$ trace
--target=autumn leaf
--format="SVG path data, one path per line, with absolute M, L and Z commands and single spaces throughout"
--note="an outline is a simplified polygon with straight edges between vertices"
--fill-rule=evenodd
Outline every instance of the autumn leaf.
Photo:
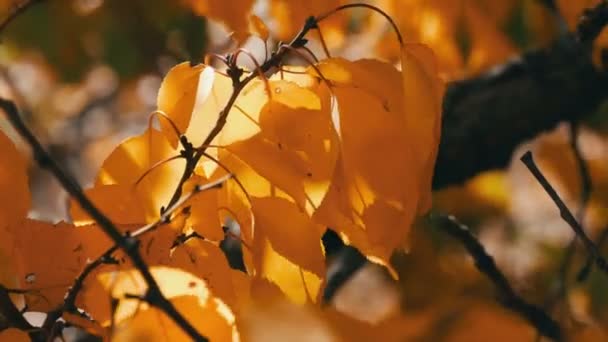
M 86 190 L 85 193 L 92 202 L 98 208 L 115 223 L 126 225 L 142 224 L 145 220 L 145 212 L 140 202 L 136 200 L 137 196 L 135 187 L 127 186 L 119 184 L 110 184 L 108 185 L 102 185 Z M 73 198 L 70 203 L 70 214 L 74 224 L 79 225 L 91 224 L 95 222 L 80 206 Z
M 432 51 L 423 45 L 406 45 L 402 52 L 402 73 L 404 101 L 403 107 L 406 129 L 409 133 L 411 152 L 414 158 L 411 165 L 412 169 L 418 168 L 418 177 L 421 181 L 420 194 L 421 198 L 418 207 L 418 212 L 423 213 L 429 210 L 431 206 L 431 185 L 435 162 L 438 149 L 441 130 L 441 99 L 444 91 L 442 82 L 437 76 L 437 67 L 434 61 L 434 55 Z
M 139 203 L 145 211 L 146 222 L 154 222 L 160 215 L 161 207 L 167 204 L 179 182 L 185 164 L 183 160 L 167 160 L 179 155 L 179 151 L 171 146 L 169 140 L 158 130 L 151 128 L 140 135 L 128 139 L 119 145 L 105 160 L 98 174 L 94 189 L 103 185 L 115 184 L 121 186 L 123 194 L 133 193 L 137 195 L 130 200 Z
M 30 207 L 30 195 L 28 183 L 26 159 L 17 151 L 14 143 L 8 138 L 4 132 L 0 132 L 0 189 L 3 189 L 0 195 L 0 225 L 5 226 L 10 226 L 22 220 L 26 215 Z
M 189 124 L 191 116 L 197 97 L 204 97 L 209 93 L 213 80 L 214 73 L 212 68 L 201 65 L 192 67 L 189 62 L 184 62 L 173 67 L 167 74 L 163 80 L 157 96 L 157 107 L 159 111 L 166 115 L 168 119 L 161 116 L 159 119 L 163 132 L 172 145 L 176 148 L 179 138 L 178 134 L 173 128 L 173 124 L 180 133 L 184 133 Z
M 186 333 L 162 312 L 137 299 L 125 298 L 126 294 L 138 296 L 144 295 L 147 285 L 137 270 L 126 270 L 124 271 L 102 273 L 97 276 L 98 286 L 88 289 L 88 295 L 91 300 L 90 310 L 98 317 L 104 318 L 102 324 L 107 325 L 111 316 L 116 325 L 113 338 L 124 341 L 143 338 L 154 339 L 169 337 L 181 340 L 187 339 Z M 172 268 L 159 266 L 149 269 L 157 281 L 164 296 L 172 302 L 181 314 L 192 319 L 192 323 L 199 332 L 211 339 L 218 340 L 231 340 L 235 330 L 235 318 L 230 309 L 219 299 L 211 294 L 205 281 L 187 272 Z M 114 298 L 119 300 L 116 310 L 110 316 L 109 298 Z M 108 298 L 106 307 L 100 306 L 104 297 Z
M 208 241 L 195 239 L 190 240 L 174 249 L 171 254 L 168 266 L 198 275 L 206 281 L 209 291 L 219 298 L 232 308 L 236 308 L 239 294 L 236 287 L 233 283 L 233 278 L 232 273 L 237 271 L 231 270 L 224 254 L 218 246 Z
M 248 28 L 248 22 L 249 14 L 254 3 L 254 0 L 238 0 L 229 2 L 218 0 L 205 0 L 201 1 L 197 0 L 185 0 L 197 14 L 202 15 L 223 23 L 227 25 L 229 31 L 232 31 L 232 35 L 237 41 L 241 41 L 247 36 Z
M 255 15 L 250 15 L 249 20 L 249 30 L 251 33 L 256 35 L 260 37 L 263 41 L 267 41 L 269 37 L 269 30 L 268 28 L 262 20 L 262 19 Z
M 270 3 L 271 13 L 273 17 L 278 22 L 277 29 L 277 35 L 280 40 L 288 40 L 295 36 L 308 17 L 320 15 L 324 14 L 347 2 L 340 0 L 314 0 L 308 1 L 286 0 L 272 0 Z M 342 27 L 346 24 L 347 16 L 343 13 L 338 13 L 320 23 L 320 27 L 327 41 L 331 42 L 337 45 L 341 42 L 343 35 Z
M 277 285 L 285 295 L 292 301 L 299 304 L 308 303 L 318 303 L 323 283 L 323 277 L 301 267 L 276 251 L 269 240 L 264 236 L 258 234 L 254 243 L 254 262 L 256 266 L 257 275 Z
M 10 243 L 5 238 L 2 244 L 4 249 L 12 259 L 16 269 L 15 275 L 18 280 L 18 288 L 27 290 L 25 297 L 28 307 L 32 310 L 44 311 L 53 309 L 63 301 L 65 293 L 79 273 L 89 261 L 99 256 L 112 245 L 110 239 L 95 225 L 90 225 L 78 227 L 65 223 L 53 224 L 28 219 L 13 227 L 9 235 L 12 241 Z M 41 253 L 53 257 L 40 257 Z
M 320 276 L 324 273 L 324 259 L 320 241 L 325 227 L 313 223 L 311 219 L 294 204 L 286 199 L 275 197 L 268 197 L 264 198 L 252 198 L 252 209 L 256 223 L 256 233 L 266 237 L 273 246 L 274 250 L 292 261 L 299 266 Z

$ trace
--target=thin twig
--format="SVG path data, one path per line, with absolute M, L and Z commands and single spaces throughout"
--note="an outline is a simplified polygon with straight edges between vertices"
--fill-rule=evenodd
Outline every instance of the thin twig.
M 172 303 L 163 296 L 157 283 L 139 252 L 139 240 L 129 236 L 123 236 L 113 222 L 98 209 L 83 192 L 80 186 L 73 177 L 63 170 L 44 148 L 22 120 L 14 103 L 8 100 L 0 98 L 0 107 L 6 114 L 11 124 L 32 149 L 34 158 L 42 169 L 46 169 L 52 173 L 62 186 L 77 202 L 84 211 L 97 222 L 99 226 L 114 242 L 120 248 L 127 254 L 148 285 L 147 296 L 150 303 L 163 311 L 181 328 L 192 338 L 197 341 L 207 341 L 175 308 Z
M 487 276 L 500 293 L 502 305 L 516 312 L 522 316 L 539 331 L 542 335 L 559 341 L 562 337 L 560 328 L 557 322 L 552 319 L 548 314 L 538 307 L 529 303 L 519 296 L 513 289 L 507 279 L 498 268 L 494 260 L 466 226 L 457 221 L 453 216 L 439 215 L 434 215 L 438 222 L 438 227 L 454 238 L 460 241 L 469 254 L 475 260 L 475 265 L 480 272 Z
M 583 156 L 578 142 L 579 132 L 579 124 L 573 121 L 570 125 L 570 146 L 574 155 L 580 177 L 580 185 L 581 189 L 580 198 L 580 206 L 577 212 L 577 219 L 581 226 L 583 226 L 584 216 L 592 191 L 592 182 L 588 166 Z M 566 248 L 565 252 L 560 263 L 557 275 L 557 286 L 555 291 L 547 301 L 545 307 L 549 309 L 559 300 L 567 295 L 568 287 L 568 273 L 575 254 L 577 237 L 575 235 Z M 592 264 L 592 258 L 589 258 L 587 263 Z
M 578 282 L 582 282 L 586 280 L 590 273 L 592 269 L 593 264 L 593 260 L 592 258 L 588 258 L 585 264 L 578 273 L 576 279 Z M 602 232 L 597 240 L 596 244 L 599 250 L 600 248 L 601 251 L 601 247 L 607 240 L 608 242 L 608 227 L 606 227 Z
M 529 150 L 521 158 L 522 161 L 534 176 L 554 202 L 559 209 L 561 218 L 572 228 L 576 235 L 583 243 L 589 254 L 593 259 L 596 265 L 604 272 L 608 273 L 608 264 L 604 258 L 601 255 L 597 247 L 592 240 L 588 237 L 583 229 L 574 216 L 542 173 L 535 163 L 532 154 Z
M 258 76 L 257 73 L 252 73 L 241 81 L 242 70 L 236 64 L 236 60 L 229 60 L 229 70 L 233 83 L 233 91 L 225 106 L 220 112 L 215 125 L 201 145 L 192 151 L 187 160 L 182 176 L 167 206 L 171 206 L 177 202 L 181 196 L 183 184 L 191 177 L 198 162 L 203 156 L 207 148 L 222 130 L 227 121 L 227 117 L 241 92 L 246 86 Z M 298 48 L 305 45 L 308 41 L 303 37 L 312 29 L 316 27 L 318 18 L 313 17 L 309 17 L 301 30 L 296 36 L 287 46 Z M 281 45 L 274 54 L 259 67 L 259 71 L 264 74 L 268 72 L 273 68 L 277 68 L 284 57 L 289 50 Z
M 26 320 L 22 314 L 15 306 L 9 295 L 10 291 L 2 285 L 0 285 L 0 314 L 10 327 L 14 327 L 23 330 L 30 330 L 35 328 Z
M 116 263 L 112 256 L 118 249 L 118 245 L 114 245 L 103 253 L 102 255 L 87 265 L 78 276 L 66 294 L 63 304 L 49 313 L 48 314 L 43 327 L 49 328 L 64 312 L 74 312 L 76 309 L 75 303 L 78 294 L 81 290 L 87 277 L 98 267 L 104 264 L 109 264 Z M 148 233 L 164 224 L 170 223 L 171 217 L 177 210 L 181 206 L 195 195 L 202 192 L 220 187 L 233 176 L 229 174 L 217 180 L 203 185 L 195 186 L 191 192 L 182 198 L 171 207 L 164 211 L 160 218 L 153 222 L 136 230 L 130 234 L 131 237 L 136 238 Z
M 2 33 L 10 23 L 32 6 L 39 3 L 41 3 L 45 0 L 27 0 L 14 6 L 12 12 L 8 14 L 9 15 L 0 22 L 0 33 Z

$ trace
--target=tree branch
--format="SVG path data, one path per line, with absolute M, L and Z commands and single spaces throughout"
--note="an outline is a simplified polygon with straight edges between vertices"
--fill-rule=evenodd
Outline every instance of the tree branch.
M 67 172 L 61 169 L 57 163 L 47 152 L 21 119 L 15 104 L 11 101 L 0 98 L 0 107 L 7 115 L 8 119 L 14 128 L 31 148 L 35 159 L 41 168 L 46 169 L 52 173 L 62 186 L 78 203 L 83 210 L 96 221 L 100 227 L 114 242 L 120 248 L 127 254 L 148 285 L 147 297 L 152 304 L 163 311 L 192 338 L 197 341 L 206 341 L 207 339 L 198 333 L 194 327 L 176 310 L 172 303 L 163 296 L 157 283 L 139 252 L 139 241 L 131 236 L 123 236 L 114 224 L 90 201 L 81 188 Z
M 41 3 L 45 0 L 26 0 L 14 5 L 12 10 L 0 23 L 0 33 L 4 31 L 13 21 L 32 6 L 39 3 Z
M 514 311 L 523 317 L 539 331 L 544 336 L 560 341 L 562 337 L 559 325 L 548 314 L 538 307 L 525 301 L 524 299 L 517 295 L 509 283 L 507 279 L 498 268 L 493 259 L 485 250 L 483 246 L 472 234 L 467 227 L 460 223 L 452 216 L 439 215 L 435 217 L 439 223 L 438 227 L 461 243 L 475 262 L 475 265 L 480 272 L 487 276 L 497 289 L 501 297 L 500 301 L 506 307 Z
M 436 190 L 464 182 L 482 171 L 505 168 L 509 163 L 513 152 L 517 146 L 543 132 L 553 128 L 561 121 L 576 121 L 595 110 L 602 101 L 607 98 L 608 76 L 594 67 L 591 56 L 591 47 L 578 39 L 574 33 L 561 38 L 550 47 L 525 53 L 519 58 L 478 77 L 448 84 L 443 106 L 442 134 L 432 187 Z
M 602 270 L 608 274 L 608 264 L 605 259 L 601 256 L 599 250 L 595 244 L 587 235 L 574 216 L 542 173 L 535 163 L 532 154 L 529 150 L 521 158 L 522 161 L 534 176 L 559 209 L 561 218 L 572 228 L 576 235 L 583 243 L 589 254 L 594 260 L 595 264 Z

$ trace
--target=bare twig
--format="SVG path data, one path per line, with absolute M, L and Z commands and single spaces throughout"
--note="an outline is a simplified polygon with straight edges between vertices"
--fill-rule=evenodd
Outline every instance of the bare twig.
M 519 296 L 513 289 L 507 279 L 498 268 L 493 258 L 488 254 L 483 246 L 473 235 L 468 228 L 459 222 L 453 216 L 439 215 L 435 216 L 439 224 L 438 227 L 454 238 L 460 241 L 467 251 L 475 261 L 475 265 L 479 271 L 488 277 L 500 293 L 502 305 L 516 312 L 522 316 L 540 332 L 544 336 L 557 340 L 561 340 L 562 336 L 560 326 L 548 314 L 538 307 L 529 303 Z
M 10 23 L 22 14 L 29 8 L 34 5 L 42 2 L 45 0 L 27 0 L 15 5 L 10 13 L 0 23 L 0 33 L 2 33 Z
M 114 224 L 92 203 L 72 177 L 66 171 L 62 170 L 54 159 L 48 153 L 20 118 L 18 110 L 13 102 L 5 99 L 0 99 L 0 108 L 5 111 L 11 124 L 33 150 L 34 158 L 41 168 L 49 170 L 55 177 L 66 191 L 74 198 L 87 214 L 93 218 L 104 232 L 113 240 L 115 244 L 127 254 L 148 285 L 146 296 L 149 302 L 164 312 L 193 339 L 199 341 L 207 341 L 175 308 L 172 303 L 163 296 L 157 283 L 139 252 L 139 240 L 129 236 L 123 236 Z
M 167 206 L 171 206 L 177 202 L 181 196 L 183 184 L 191 177 L 198 162 L 204 155 L 207 148 L 222 130 L 227 121 L 227 117 L 241 92 L 246 86 L 258 76 L 255 72 L 241 80 L 243 71 L 237 66 L 235 58 L 228 58 L 227 60 L 229 67 L 228 74 L 232 79 L 233 87 L 233 91 L 225 106 L 220 112 L 215 125 L 200 146 L 189 151 L 185 151 L 186 159 L 186 165 L 181 178 Z M 289 50 L 281 45 L 276 52 L 258 68 L 259 72 L 264 74 L 268 72 L 272 69 L 278 67 Z M 301 30 L 296 36 L 288 45 L 293 48 L 298 48 L 305 45 L 308 41 L 303 37 L 312 29 L 316 27 L 317 23 L 317 18 L 313 17 L 309 17 Z
M 578 282 L 582 282 L 586 280 L 590 273 L 592 269 L 593 263 L 593 258 L 588 257 L 585 264 L 578 273 L 576 278 Z M 599 250 L 600 248 L 601 251 L 601 247 L 607 240 L 608 242 L 608 228 L 604 228 L 604 229 L 597 240 L 596 244 Z
M 583 227 L 584 216 L 587 205 L 589 201 L 592 189 L 592 184 L 588 166 L 582 155 L 578 141 L 579 124 L 573 121 L 570 126 L 570 145 L 574 155 L 580 177 L 581 188 L 580 201 L 580 206 L 576 216 L 578 221 Z M 575 254 L 577 237 L 575 235 L 569 243 L 561 260 L 557 274 L 557 286 L 554 293 L 548 299 L 545 307 L 549 309 L 560 299 L 566 295 L 568 288 L 568 273 Z M 588 263 L 592 263 L 591 257 Z
M 9 327 L 14 327 L 23 330 L 31 330 L 35 328 L 24 318 L 22 314 L 15 306 L 9 295 L 10 291 L 6 288 L 0 284 L 0 317 L 3 319 L 1 320 L 6 322 Z M 5 326 L 0 328 L 4 329 L 8 328 Z
M 589 254 L 593 259 L 596 265 L 605 272 L 608 273 L 608 264 L 604 258 L 600 254 L 599 250 L 592 240 L 588 237 L 582 227 L 551 185 L 534 162 L 532 154 L 529 150 L 521 158 L 522 161 L 534 176 L 554 202 L 560 211 L 560 215 L 565 222 L 572 228 L 576 235 L 582 242 Z
M 42 327 L 48 328 L 65 312 L 76 312 L 75 302 L 78 294 L 81 290 L 87 277 L 98 267 L 104 264 L 112 264 L 117 262 L 111 257 L 118 249 L 118 245 L 114 245 L 103 253 L 102 255 L 87 265 L 77 277 L 65 296 L 63 304 L 49 313 Z M 220 187 L 233 176 L 229 174 L 214 181 L 203 185 L 196 186 L 190 193 L 183 197 L 171 207 L 164 211 L 160 218 L 153 222 L 136 230 L 129 235 L 133 238 L 137 238 L 154 230 L 163 224 L 169 223 L 173 214 L 185 203 L 195 195 L 201 192 Z

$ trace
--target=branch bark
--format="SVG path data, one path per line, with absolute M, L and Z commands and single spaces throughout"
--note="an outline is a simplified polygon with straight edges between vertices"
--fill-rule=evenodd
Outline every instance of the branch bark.
M 561 121 L 575 121 L 594 111 L 606 97 L 607 75 L 596 69 L 592 63 L 590 43 L 570 33 L 547 48 L 526 53 L 519 58 L 478 77 L 449 84 L 444 100 L 442 134 L 432 187 L 436 190 L 464 182 L 479 173 L 487 170 L 504 168 L 509 164 L 514 149 L 523 142 L 553 128 Z

